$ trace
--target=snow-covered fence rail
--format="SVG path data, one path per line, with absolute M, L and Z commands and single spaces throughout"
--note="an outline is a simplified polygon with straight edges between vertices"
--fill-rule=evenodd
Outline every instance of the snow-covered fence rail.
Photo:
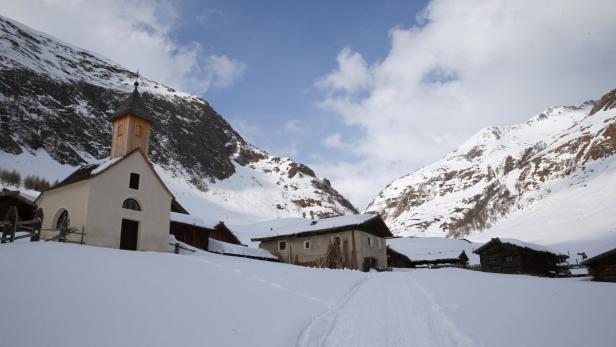
M 0 243 L 6 243 L 21 239 L 28 238 L 32 241 L 39 241 L 40 237 L 41 227 L 43 219 L 43 213 L 42 209 L 38 209 L 36 212 L 35 218 L 28 220 L 20 220 L 16 206 L 10 206 L 5 216 L 4 220 L 0 222 L 0 226 L 2 229 L 2 233 Z

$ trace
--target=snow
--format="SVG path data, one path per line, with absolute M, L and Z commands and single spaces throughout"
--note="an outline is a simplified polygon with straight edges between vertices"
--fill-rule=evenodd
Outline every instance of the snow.
M 112 159 L 106 158 L 97 162 L 90 164 L 91 165 L 97 165 L 95 169 L 90 172 L 92 176 L 104 171 L 105 170 L 112 165 L 116 163 L 125 157 L 117 157 Z
M 190 215 L 181 213 L 171 212 L 170 215 L 170 220 L 174 222 L 184 223 L 185 224 L 193 225 L 204 228 L 213 229 L 222 221 L 216 221 L 212 220 L 207 222 L 200 218 Z
M 505 244 L 508 244 L 524 248 L 527 248 L 535 251 L 542 252 L 553 253 L 551 254 L 559 255 L 560 253 L 558 250 L 552 249 L 548 247 L 534 243 L 526 242 L 520 240 L 509 238 L 499 238 L 500 241 Z
M 387 245 L 396 251 L 407 256 L 412 260 L 432 260 L 450 258 L 457 258 L 464 251 L 469 259 L 469 264 L 480 264 L 479 256 L 472 252 L 482 245 L 479 243 L 473 243 L 469 241 L 460 239 L 454 239 L 438 237 L 403 237 L 399 238 L 387 239 Z
M 282 218 L 251 224 L 234 224 L 229 227 L 244 244 L 254 245 L 259 243 L 251 239 L 283 235 L 288 235 L 303 232 L 323 230 L 339 227 L 357 225 L 376 217 L 374 214 L 354 214 L 349 215 L 312 220 L 303 218 Z
M 259 248 L 247 247 L 247 246 L 232 244 L 209 238 L 208 249 L 211 252 L 243 256 L 263 258 L 274 259 L 279 259 L 266 250 Z
M 182 255 L 148 252 L 134 252 L 49 242 L 0 245 L 0 279 L 3 283 L 0 298 L 0 345 L 13 346 L 195 346 L 199 345 L 254 346 L 553 346 L 612 346 L 616 333 L 612 328 L 616 302 L 613 298 L 616 287 L 613 283 L 592 282 L 582 278 L 556 279 L 484 273 L 459 269 L 413 269 L 387 273 L 362 273 L 358 271 L 315 269 L 235 257 L 227 257 L 203 251 Z

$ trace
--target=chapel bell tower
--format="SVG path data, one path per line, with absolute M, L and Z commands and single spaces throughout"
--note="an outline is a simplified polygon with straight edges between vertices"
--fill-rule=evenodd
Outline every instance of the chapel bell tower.
M 112 137 L 111 158 L 121 157 L 137 148 L 148 158 L 149 140 L 151 128 L 151 123 L 153 119 L 152 114 L 146 106 L 137 89 L 139 82 L 134 83 L 135 88 L 130 97 L 123 102 L 112 118 L 112 129 L 113 133 Z

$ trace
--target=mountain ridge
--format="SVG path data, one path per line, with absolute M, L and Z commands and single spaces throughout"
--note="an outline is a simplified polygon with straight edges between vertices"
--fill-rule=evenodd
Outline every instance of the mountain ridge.
M 567 182 L 568 189 L 590 184 L 594 177 L 591 171 L 597 169 L 586 169 L 593 162 L 598 162 L 607 168 L 615 165 L 616 143 L 616 90 L 612 90 L 597 101 L 588 101 L 579 106 L 552 107 L 530 118 L 527 122 L 505 127 L 492 127 L 484 128 L 442 159 L 399 178 L 393 181 L 378 194 L 368 207 L 367 211 L 381 213 L 395 234 L 405 236 L 430 236 L 465 237 L 479 235 L 496 227 L 516 211 L 532 210 L 537 202 L 550 195 L 559 182 Z

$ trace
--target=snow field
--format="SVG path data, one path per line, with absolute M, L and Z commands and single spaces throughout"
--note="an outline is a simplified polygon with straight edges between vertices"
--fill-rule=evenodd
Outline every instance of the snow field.
M 611 346 L 616 337 L 616 331 L 612 328 L 616 302 L 616 284 L 597 283 L 582 279 L 549 279 L 525 276 L 492 274 L 456 269 L 424 270 L 400 270 L 390 273 L 363 273 L 355 271 L 314 269 L 219 255 L 199 251 L 190 255 L 181 255 L 127 251 L 53 243 L 24 243 L 0 245 L 0 281 L 2 285 L 0 300 L 0 346 L 204 346 L 524 346 Z

